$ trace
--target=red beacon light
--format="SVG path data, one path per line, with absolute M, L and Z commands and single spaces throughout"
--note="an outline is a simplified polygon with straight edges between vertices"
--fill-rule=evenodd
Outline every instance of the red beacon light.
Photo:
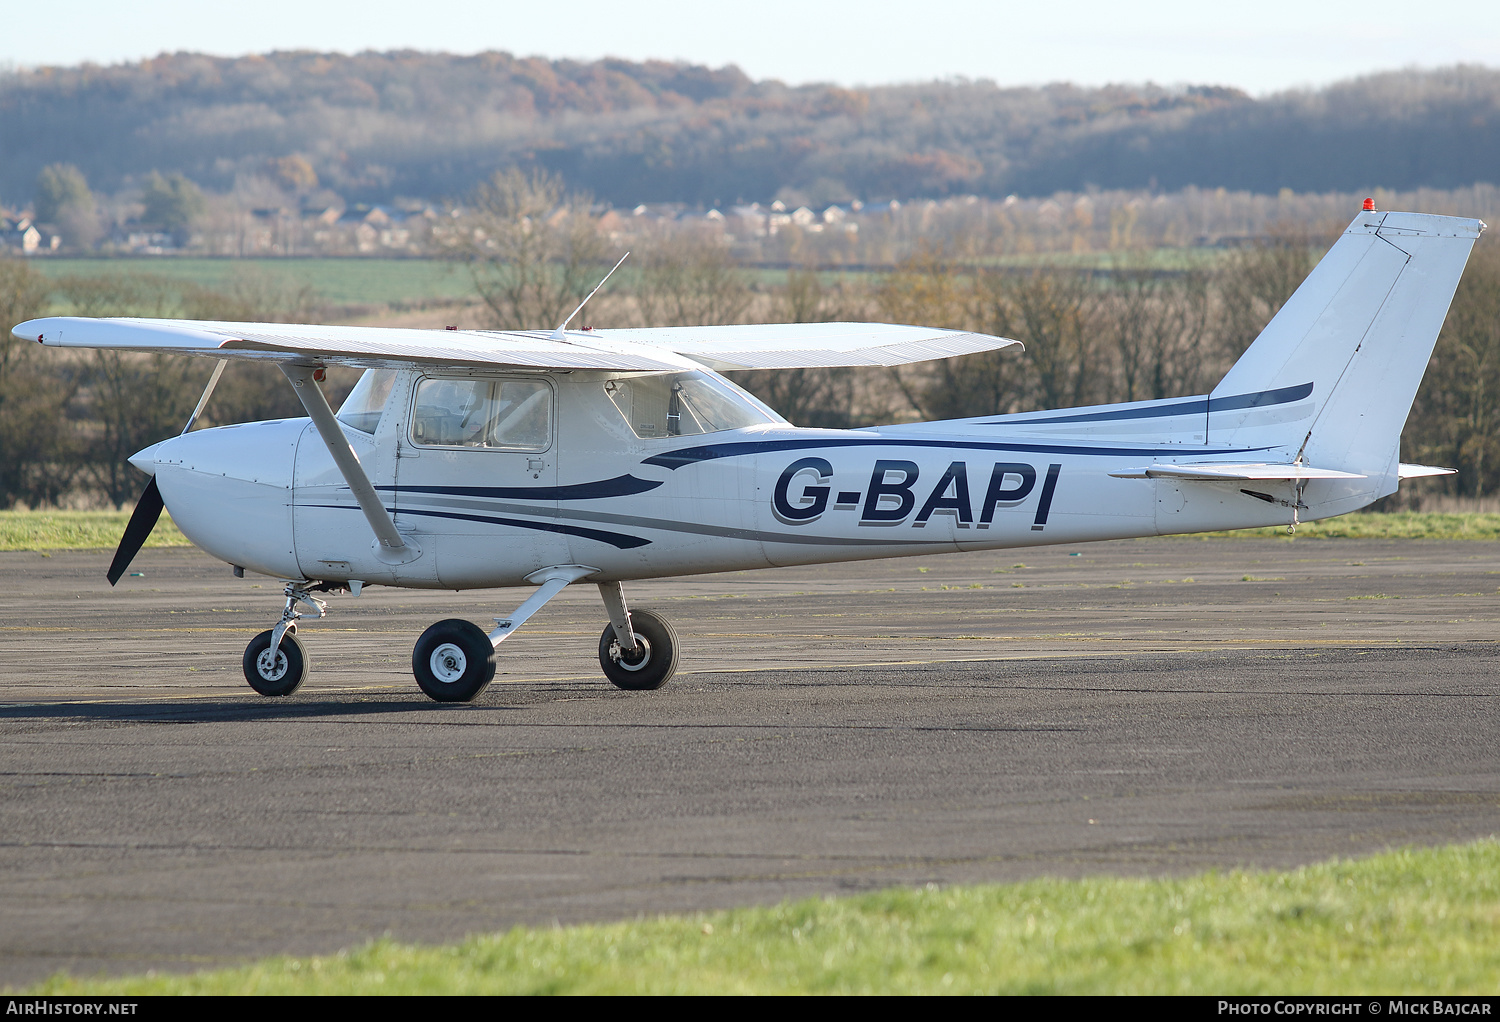
M 1366 197 L 1363 201 L 1363 211 L 1375 211 L 1375 206 L 1374 199 L 1371 197 Z

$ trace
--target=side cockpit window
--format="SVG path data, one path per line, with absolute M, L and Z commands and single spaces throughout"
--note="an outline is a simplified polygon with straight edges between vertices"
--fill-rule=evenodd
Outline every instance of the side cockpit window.
M 396 371 L 387 369 L 367 369 L 340 408 L 336 418 L 347 425 L 364 433 L 375 434 L 394 383 Z
M 533 451 L 545 450 L 551 443 L 552 390 L 544 381 L 470 378 L 424 378 L 418 383 L 412 420 L 412 440 L 419 445 Z

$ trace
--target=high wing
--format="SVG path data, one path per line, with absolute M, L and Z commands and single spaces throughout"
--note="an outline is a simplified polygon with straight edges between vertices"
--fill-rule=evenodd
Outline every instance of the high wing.
M 315 362 L 370 367 L 410 363 L 497 368 L 663 371 L 703 366 L 725 370 L 855 366 L 887 366 L 1018 346 L 1017 341 L 973 333 L 902 325 L 831 323 L 571 331 L 509 331 L 449 330 L 115 318 L 54 317 L 29 321 L 14 328 L 15 337 L 57 347 L 80 347 L 286 362 Z

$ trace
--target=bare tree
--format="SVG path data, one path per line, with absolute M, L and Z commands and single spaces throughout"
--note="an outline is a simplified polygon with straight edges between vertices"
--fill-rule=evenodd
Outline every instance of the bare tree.
M 42 361 L 37 344 L 13 337 L 12 326 L 43 314 L 51 289 L 45 279 L 27 264 L 16 260 L 0 260 L 0 507 L 10 507 L 21 500 L 32 506 L 55 501 L 71 484 L 76 469 L 77 437 L 64 412 L 76 388 L 75 381 Z
M 1082 405 L 1099 396 L 1107 387 L 1105 372 L 1107 367 L 1092 327 L 1098 296 L 1088 277 L 1075 273 L 1044 269 L 1029 274 L 1001 277 L 991 305 L 992 332 L 1020 340 L 1026 345 L 1041 408 L 1058 408 Z
M 751 305 L 752 293 L 744 275 L 727 249 L 713 238 L 680 232 L 659 235 L 639 252 L 636 298 L 642 319 L 648 326 L 718 325 L 742 322 Z
M 454 253 L 466 263 L 477 291 L 487 307 L 489 324 L 497 329 L 549 329 L 557 326 L 595 284 L 610 247 L 590 212 L 587 197 L 565 194 L 561 179 L 537 170 L 528 174 L 515 167 L 497 173 L 475 191 L 468 235 Z M 576 325 L 587 324 L 588 308 Z
M 1144 265 L 1128 265 L 1112 271 L 1095 313 L 1096 328 L 1106 347 L 1113 349 L 1116 368 L 1115 394 L 1124 401 L 1160 399 L 1199 392 L 1216 366 L 1208 351 L 1211 334 L 1207 277 L 1199 271 L 1170 276 Z
M 1500 245 L 1482 240 L 1476 247 L 1459 286 L 1404 433 L 1403 440 L 1411 455 L 1432 463 L 1458 467 L 1458 491 L 1477 497 L 1500 488 Z
M 1236 358 L 1250 345 L 1311 271 L 1321 252 L 1315 252 L 1315 242 L 1306 235 L 1282 232 L 1270 239 L 1235 253 L 1220 269 L 1218 276 L 1221 307 L 1220 340 L 1228 357 Z
M 974 323 L 976 311 L 974 280 L 972 276 L 965 278 L 941 250 L 924 245 L 877 285 L 874 297 L 882 318 L 887 322 L 967 329 Z M 986 413 L 995 410 L 989 406 L 975 412 L 966 410 L 973 405 L 972 397 L 962 385 L 966 377 L 955 368 L 976 361 L 972 358 L 948 361 L 938 364 L 936 380 L 924 385 L 913 370 L 892 366 L 887 376 L 915 413 L 922 418 L 945 417 Z M 981 399 L 979 403 L 987 406 L 989 401 Z

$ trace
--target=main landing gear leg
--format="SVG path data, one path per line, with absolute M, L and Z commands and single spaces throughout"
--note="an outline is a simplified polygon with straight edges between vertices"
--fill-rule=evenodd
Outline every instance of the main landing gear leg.
M 650 611 L 640 610 L 631 612 L 626 604 L 621 583 L 612 582 L 597 584 L 611 621 L 600 637 L 599 660 L 606 677 L 619 688 L 638 691 L 659 689 L 672 677 L 678 663 L 678 645 L 675 631 L 667 620 Z
M 296 635 L 296 621 L 305 616 L 320 618 L 326 613 L 326 602 L 312 597 L 304 583 L 287 582 L 284 591 L 286 602 L 281 619 L 274 628 L 258 634 L 246 648 L 242 661 L 245 677 L 253 689 L 261 695 L 274 697 L 288 695 L 296 691 L 307 678 L 308 664 L 305 648 Z M 296 608 L 300 602 L 310 609 L 306 616 Z
M 580 565 L 562 565 L 539 570 L 526 578 L 539 588 L 508 618 L 496 618 L 497 627 L 487 634 L 471 622 L 459 619 L 444 620 L 430 627 L 417 642 L 413 654 L 413 672 L 422 691 L 435 700 L 445 702 L 467 702 L 478 696 L 494 677 L 496 670 L 495 651 L 508 637 L 567 585 L 597 573 L 598 569 Z M 597 583 L 611 622 L 600 637 L 599 660 L 606 677 L 619 688 L 631 690 L 654 690 L 665 684 L 676 670 L 678 659 L 677 637 L 670 623 L 651 611 L 629 611 L 619 582 Z
M 472 623 L 461 619 L 448 619 L 431 626 L 419 639 L 413 651 L 413 673 L 422 691 L 435 700 L 445 702 L 467 702 L 478 696 L 493 678 L 496 670 L 495 650 L 527 620 L 570 583 L 597 572 L 596 568 L 579 565 L 561 565 L 540 570 L 527 576 L 527 581 L 539 587 L 509 618 L 495 618 L 497 627 L 488 634 Z

